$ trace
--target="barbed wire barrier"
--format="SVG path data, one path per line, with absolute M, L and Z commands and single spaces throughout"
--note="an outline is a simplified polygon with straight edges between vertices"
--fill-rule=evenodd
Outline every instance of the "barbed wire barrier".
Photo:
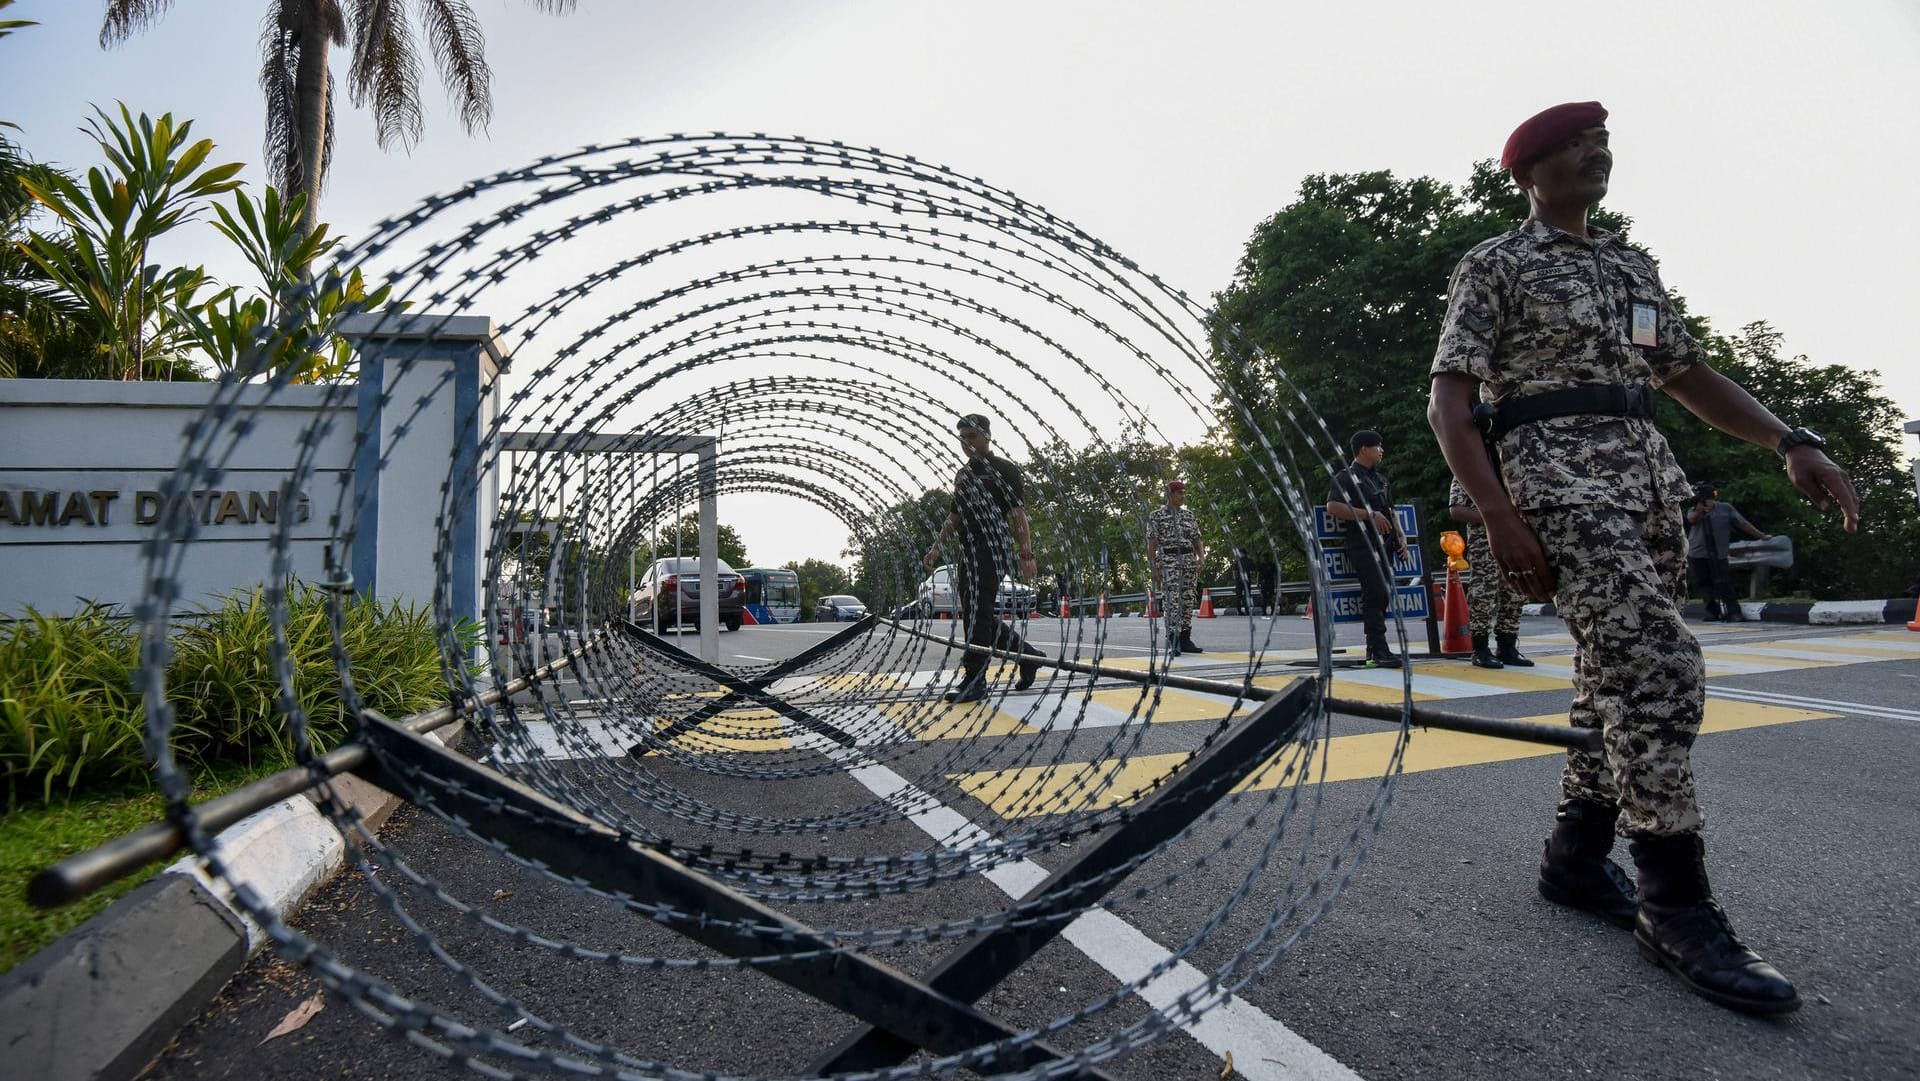
M 368 527 L 368 507 L 350 485 L 313 515 L 328 522 L 337 673 L 360 735 L 326 756 L 311 746 L 284 640 L 293 540 L 284 518 L 271 539 L 283 721 L 324 809 L 349 840 L 349 863 L 395 928 L 397 944 L 358 957 L 286 924 L 225 863 L 212 834 L 234 815 L 189 804 L 187 779 L 170 754 L 163 653 L 182 555 L 202 537 L 183 493 L 213 485 L 286 374 L 260 374 L 294 327 L 268 327 L 254 363 L 229 374 L 187 440 L 148 554 L 143 678 L 151 745 L 171 818 L 144 857 L 177 835 L 222 880 L 280 951 L 384 1028 L 488 1076 L 740 1077 L 724 1040 L 674 1044 L 637 1017 L 610 1029 L 543 1006 L 554 997 L 520 976 L 530 954 L 582 983 L 615 979 L 633 1000 L 676 1001 L 702 972 L 752 969 L 869 1026 L 803 1050 L 782 1077 L 1104 1076 L 1103 1066 L 1192 1024 L 1284 958 L 1339 895 L 1383 823 L 1405 741 L 1404 708 L 1377 711 L 1403 723 L 1389 762 L 1365 800 L 1326 801 L 1330 623 L 1302 668 L 1273 644 L 1270 622 L 1244 617 L 1245 647 L 1214 680 L 1183 679 L 1156 650 L 1143 664 L 1108 650 L 1108 624 L 1083 605 L 1057 625 L 1061 644 L 1031 691 L 1014 691 L 1014 657 L 992 656 L 986 702 L 945 703 L 966 644 L 912 603 L 956 467 L 955 418 L 985 413 L 998 455 L 1024 463 L 1043 574 L 1080 599 L 1125 590 L 1151 509 L 1178 447 L 1206 442 L 1230 465 L 1233 485 L 1189 489 L 1200 516 L 1239 515 L 1275 551 L 1304 551 L 1321 605 L 1328 600 L 1309 513 L 1338 458 L 1337 444 L 1279 367 L 1210 321 L 1209 311 L 1068 221 L 979 179 L 884 151 L 797 139 L 714 134 L 610 142 L 493 175 L 382 223 L 341 258 L 391 280 L 411 337 L 384 355 L 387 377 L 442 351 L 433 329 L 462 314 L 495 317 L 513 362 L 454 422 L 477 431 L 480 450 L 442 465 L 406 426 L 455 400 L 446 377 L 430 393 L 380 402 L 403 417 L 396 434 L 356 431 L 357 469 L 434 463 L 444 523 L 478 495 L 497 510 L 483 555 L 485 634 L 476 648 L 448 536 L 436 544 L 434 606 L 445 674 L 462 707 L 397 725 L 365 709 L 357 690 L 381 673 L 340 645 L 340 614 L 356 587 L 345 558 Z M 725 668 L 688 652 L 689 637 L 629 620 L 631 563 L 702 497 L 804 504 L 840 520 L 873 588 L 873 614 L 784 661 Z M 971 1005 L 1071 921 L 1101 906 L 1123 917 L 1177 894 L 1194 915 L 1152 970 L 1049 1015 L 997 1020 Z M 403 796 L 420 814 L 397 839 L 370 831 L 325 780 L 350 769 Z M 564 580 L 562 658 L 495 617 Z M 529 914 L 448 861 L 457 851 L 574 901 Z M 1211 693 L 1217 716 L 1181 722 L 1199 750 L 1165 757 L 1163 702 L 1183 688 Z M 635 931 L 614 941 L 574 941 L 572 905 L 628 915 Z M 1152 1010 L 1119 1006 L 1187 963 L 1206 977 Z M 307 428 L 289 490 L 307 490 L 330 420 Z M 709 470 L 656 452 L 689 434 L 713 438 Z M 421 736 L 458 714 L 468 739 L 457 754 Z M 928 950 L 949 955 L 922 980 Z M 413 966 L 437 973 L 427 996 Z

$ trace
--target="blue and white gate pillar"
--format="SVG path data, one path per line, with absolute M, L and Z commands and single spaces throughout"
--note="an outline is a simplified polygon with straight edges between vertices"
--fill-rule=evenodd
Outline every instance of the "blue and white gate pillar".
M 361 595 L 425 606 L 433 602 L 436 583 L 435 551 L 445 546 L 451 615 L 483 622 L 483 560 L 500 494 L 497 456 L 483 453 L 482 437 L 493 428 L 499 409 L 498 376 L 509 364 L 489 317 L 422 314 L 354 316 L 342 322 L 341 334 L 354 344 L 360 363 L 356 430 L 363 435 L 354 458 L 354 501 L 358 507 L 350 568 Z

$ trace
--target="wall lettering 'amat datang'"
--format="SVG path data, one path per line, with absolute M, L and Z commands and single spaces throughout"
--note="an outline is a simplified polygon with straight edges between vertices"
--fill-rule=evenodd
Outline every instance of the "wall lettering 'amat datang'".
M 121 489 L 60 490 L 46 489 L 0 489 L 0 527 L 105 527 L 130 521 L 136 525 L 151 525 L 161 520 L 165 507 L 163 494 L 156 490 L 136 490 L 129 500 Z M 279 524 L 283 494 L 277 490 L 199 490 L 182 494 L 183 513 L 205 526 Z M 309 500 L 303 494 L 290 500 L 287 507 L 293 524 L 305 523 L 310 515 Z

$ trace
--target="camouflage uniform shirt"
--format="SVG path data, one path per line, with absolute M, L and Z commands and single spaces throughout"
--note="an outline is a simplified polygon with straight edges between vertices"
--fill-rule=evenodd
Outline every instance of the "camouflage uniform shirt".
M 1702 353 L 1668 299 L 1653 259 L 1603 230 L 1590 229 L 1591 239 L 1580 238 L 1531 218 L 1522 227 L 1478 245 L 1463 258 L 1452 275 L 1446 316 L 1431 373 L 1462 373 L 1479 382 L 1483 399 L 1492 402 L 1585 384 L 1663 384 L 1702 360 Z M 1521 425 L 1505 435 L 1499 447 L 1504 478 L 1514 505 L 1523 510 L 1590 503 L 1641 511 L 1659 504 L 1684 504 L 1691 494 L 1686 478 L 1654 423 L 1646 418 L 1586 415 L 1550 418 Z M 1652 317 L 1652 345 L 1634 344 L 1635 305 Z
M 1149 513 L 1146 523 L 1146 538 L 1149 544 L 1155 547 L 1163 564 L 1171 553 L 1167 549 L 1181 549 L 1187 559 L 1197 555 L 1201 540 L 1201 528 L 1193 511 L 1185 506 L 1177 508 L 1165 504 Z

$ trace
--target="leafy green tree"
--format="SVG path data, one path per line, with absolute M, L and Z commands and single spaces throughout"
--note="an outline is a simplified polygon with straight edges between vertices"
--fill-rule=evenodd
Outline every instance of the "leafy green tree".
M 920 561 L 943 525 L 950 506 L 950 494 L 946 489 L 930 488 L 913 498 L 900 501 L 874 516 L 874 531 L 856 537 L 842 555 L 852 561 L 850 592 L 861 598 L 875 612 L 890 612 L 913 598 L 924 574 Z M 1036 528 L 1035 544 L 1041 541 Z
M 815 605 L 821 596 L 854 593 L 854 582 L 846 569 L 836 564 L 815 558 L 809 558 L 802 561 L 788 561 L 783 568 L 796 572 L 800 586 L 802 619 L 811 619 Z
M 397 0 L 360 0 L 345 6 L 338 0 L 270 0 L 262 41 L 263 63 L 259 81 L 266 98 L 265 152 L 272 181 L 280 190 L 305 195 L 302 233 L 318 228 L 318 200 L 331 161 L 334 133 L 333 81 L 328 63 L 331 46 L 350 44 L 348 85 L 351 103 L 371 108 L 381 149 L 412 149 L 425 129 L 420 92 L 420 42 L 423 38 L 467 133 L 483 129 L 492 114 L 491 71 L 486 62 L 481 24 L 467 0 L 417 0 L 417 27 L 407 22 L 408 5 Z M 118 45 L 163 17 L 173 0 L 108 0 L 100 36 L 102 47 Z M 572 11 L 576 0 L 528 0 L 538 9 L 559 13 Z
M 105 378 L 134 379 L 177 374 L 194 335 L 183 314 L 204 302 L 199 293 L 211 283 L 203 267 L 164 268 L 147 262 L 149 247 L 155 239 L 195 216 L 208 198 L 238 188 L 239 163 L 206 166 L 214 144 L 209 140 L 188 143 L 191 121 L 175 124 L 170 113 L 155 121 L 143 113 L 136 119 L 123 104 L 117 120 L 100 109 L 89 126 L 110 167 L 89 169 L 84 187 L 59 172 L 20 176 L 19 184 L 67 227 L 64 237 L 29 230 L 23 251 L 69 303 L 75 319 L 89 326 L 101 348 L 102 371 L 91 373 Z
M 35 220 L 47 214 L 19 182 L 26 177 L 47 185 L 56 171 L 29 159 L 18 145 L 0 135 L 0 378 L 44 378 L 101 371 L 97 343 L 84 320 L 84 312 L 78 300 L 68 295 L 33 261 L 22 246 Z M 64 237 L 55 237 L 53 242 L 71 247 Z
M 1383 433 L 1397 497 L 1422 501 L 1429 535 L 1451 527 L 1444 510 L 1450 474 L 1425 421 L 1427 374 L 1445 310 L 1447 280 L 1460 257 L 1475 244 L 1521 223 L 1528 212 L 1524 197 L 1492 162 L 1482 161 L 1462 191 L 1430 178 L 1399 179 L 1386 172 L 1308 177 L 1295 201 L 1256 227 L 1230 286 L 1215 297 L 1220 370 L 1239 396 L 1253 402 L 1292 401 L 1282 375 L 1326 418 L 1336 468 L 1346 460 L 1345 441 L 1352 431 L 1368 427 Z M 1660 421 L 1681 463 L 1697 479 L 1716 481 L 1765 530 L 1791 534 L 1807 560 L 1806 584 L 1829 596 L 1898 594 L 1919 565 L 1909 476 L 1898 466 L 1899 415 L 1872 375 L 1778 356 L 1779 336 L 1759 323 L 1730 338 L 1714 335 L 1704 321 L 1690 316 L 1687 323 L 1718 367 L 1783 416 L 1823 431 L 1861 487 L 1868 506 L 1860 535 L 1847 538 L 1790 491 L 1772 454 L 1711 431 L 1662 395 Z M 1307 441 L 1270 409 L 1255 417 L 1265 438 L 1295 454 L 1307 450 Z M 1629 239 L 1631 220 L 1600 208 L 1593 223 Z M 1251 434 L 1244 417 L 1223 406 L 1221 423 L 1242 440 Z M 1305 476 L 1309 503 L 1324 498 L 1325 476 Z
M 1525 220 L 1525 198 L 1492 162 L 1478 162 L 1464 192 L 1431 178 L 1398 179 L 1390 172 L 1310 176 L 1303 181 L 1295 201 L 1256 227 L 1230 286 L 1216 297 L 1216 318 L 1240 328 L 1223 368 L 1235 389 L 1250 401 L 1288 401 L 1278 375 L 1283 373 L 1325 419 L 1337 451 L 1332 466 L 1345 464 L 1347 437 L 1364 427 L 1382 432 L 1388 451 L 1386 468 L 1402 497 L 1420 497 L 1436 525 L 1443 517 L 1450 474 L 1425 421 L 1427 374 L 1445 311 L 1447 281 L 1456 263 L 1472 246 Z M 1274 420 L 1267 438 L 1300 453 L 1307 444 L 1293 429 Z M 1631 222 L 1600 209 L 1594 224 L 1625 236 Z M 1302 478 L 1313 502 L 1324 496 L 1325 475 Z M 1240 417 L 1222 414 L 1238 434 L 1247 434 Z
M 344 377 L 354 366 L 351 343 L 333 332 L 344 317 L 384 306 L 391 287 L 369 288 L 360 269 L 331 267 L 316 276 L 313 265 L 337 246 L 324 224 L 308 232 L 302 228 L 304 195 L 283 200 L 271 185 L 258 202 L 244 191 L 235 191 L 232 210 L 216 203 L 214 227 L 235 244 L 258 276 L 261 293 L 246 297 L 232 290 L 185 314 L 195 340 L 221 372 L 247 366 L 248 374 L 266 374 L 297 382 L 321 382 Z
M 1715 484 L 1759 529 L 1793 538 L 1799 587 L 1817 596 L 1833 598 L 1878 598 L 1904 595 L 1920 573 L 1920 508 L 1916 508 L 1913 479 L 1900 448 L 1903 412 L 1881 389 L 1877 375 L 1837 365 L 1816 365 L 1803 356 L 1782 356 L 1782 335 L 1764 321 L 1751 323 L 1732 336 L 1706 338 L 1715 366 L 1788 421 L 1812 428 L 1828 439 L 1830 454 L 1847 467 L 1863 502 L 1860 532 L 1845 534 L 1834 515 L 1821 513 L 1792 487 L 1775 452 L 1724 436 L 1663 396 L 1658 419 L 1689 478 Z
M 698 514 L 689 513 L 677 522 L 661 528 L 653 539 L 653 547 L 636 550 L 637 567 L 642 571 L 656 559 L 672 557 L 677 550 L 684 557 L 697 557 L 699 550 Z M 719 559 L 738 569 L 751 566 L 742 539 L 733 527 L 721 523 L 717 525 L 717 546 Z

